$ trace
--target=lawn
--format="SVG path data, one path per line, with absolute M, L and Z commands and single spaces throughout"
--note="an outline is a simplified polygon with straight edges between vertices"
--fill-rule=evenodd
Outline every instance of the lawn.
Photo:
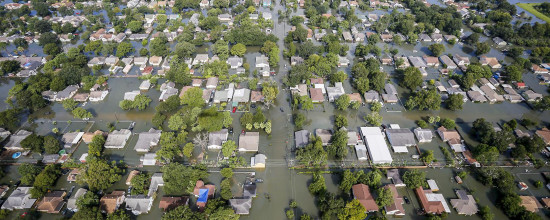
M 529 12 L 539 18 L 547 22 L 548 23 L 550 23 L 550 17 L 549 17 L 538 11 L 533 7 L 540 4 L 541 3 L 517 3 L 518 6 Z

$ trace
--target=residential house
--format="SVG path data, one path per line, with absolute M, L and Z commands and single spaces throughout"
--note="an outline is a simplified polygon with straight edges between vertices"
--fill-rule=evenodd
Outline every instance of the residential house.
M 333 102 L 340 97 L 340 96 L 345 94 L 345 92 L 343 86 L 341 82 L 336 82 L 334 87 L 328 87 L 326 88 L 328 97 L 329 97 L 329 102 Z
M 124 94 L 124 100 L 134 101 L 136 96 L 140 94 L 140 91 L 138 90 L 133 90 L 135 91 L 127 92 Z
M 347 66 L 350 64 L 350 60 L 348 58 L 341 56 L 339 56 L 338 65 L 338 67 Z
M 309 143 L 310 137 L 310 132 L 306 130 L 295 131 L 295 144 L 296 148 L 300 148 L 304 147 Z
M 157 153 L 147 153 L 140 157 L 140 161 L 141 165 L 146 166 L 153 166 L 157 165 L 156 154 Z
M 239 142 L 238 151 L 243 152 L 256 152 L 258 151 L 259 141 L 259 132 L 247 132 L 243 134 L 240 134 L 239 138 Z
M 387 170 L 387 179 L 391 179 L 394 186 L 397 187 L 404 187 L 406 186 L 402 179 L 401 178 L 400 173 L 399 175 L 399 170 L 394 168 L 395 169 L 391 169 Z
M 443 41 L 443 35 L 438 33 L 432 33 L 431 35 L 431 39 L 435 42 L 439 43 Z
M 386 210 L 386 214 L 389 215 L 399 216 L 403 216 L 405 215 L 405 211 L 403 206 L 404 202 L 404 198 L 400 197 L 395 185 L 391 184 L 389 184 L 383 187 L 387 190 L 389 190 L 392 192 L 393 202 L 383 208 Z
M 146 65 L 148 62 L 149 58 L 147 57 L 135 57 L 134 60 L 134 64 L 139 66 L 143 65 Z
M 64 198 L 67 192 L 63 191 L 51 191 L 46 194 L 37 205 L 37 209 L 38 211 L 53 214 L 59 213 L 65 204 Z
M 130 211 L 135 215 L 139 215 L 144 213 L 148 213 L 152 206 L 153 200 L 153 198 L 145 195 L 130 195 L 125 198 L 125 208 Z
M 381 35 L 380 33 L 380 38 L 381 38 L 383 42 L 388 43 L 393 41 L 393 35 L 392 35 L 388 33 L 382 33 Z M 369 17 L 370 19 L 370 14 Z
M 380 96 L 378 92 L 373 90 L 370 90 L 364 94 L 365 102 L 369 103 L 380 102 Z
M 386 135 L 392 147 L 394 152 L 399 153 L 407 153 L 408 151 L 407 147 L 416 145 L 416 143 L 413 132 L 410 131 L 410 129 L 400 128 L 396 129 L 385 129 Z
M 448 130 L 444 127 L 442 126 L 437 129 L 438 136 L 439 135 L 443 141 L 447 142 L 450 146 L 456 152 L 463 152 L 466 150 L 461 138 L 460 134 L 455 130 Z
M 396 68 L 402 69 L 410 67 L 411 65 L 408 59 L 406 58 L 408 57 L 403 56 L 399 56 L 395 55 L 394 58 L 394 63 L 396 66 Z M 402 63 L 398 66 L 397 65 L 398 60 L 401 60 Z
M 310 78 L 310 83 L 314 88 L 318 88 L 322 89 L 322 93 L 325 94 L 326 92 L 326 91 L 323 78 Z M 306 89 L 302 89 L 305 91 L 307 91 L 308 90 Z M 307 95 L 307 92 L 306 93 L 303 95 Z
M 218 84 L 218 78 L 216 77 L 211 77 L 207 79 L 206 88 L 207 89 L 216 89 L 216 88 Z
M 543 95 L 539 93 L 537 93 L 531 90 L 526 90 L 528 91 L 523 92 L 523 96 L 525 97 L 527 101 L 532 102 L 539 100 L 543 98 Z
M 465 66 L 470 64 L 470 61 L 468 57 L 466 56 L 461 56 L 458 54 L 454 54 L 453 57 L 453 61 L 459 66 Z
M 484 55 L 481 56 L 479 61 L 481 65 L 487 65 L 493 69 L 498 69 L 502 68 L 502 65 L 501 65 L 496 57 L 488 57 Z
M 531 68 L 534 73 L 537 74 L 548 74 L 549 72 L 549 70 L 545 68 L 543 68 L 536 64 L 532 64 L 532 68 Z
M 33 187 L 17 187 L 11 194 L 4 202 L 1 207 L 1 209 L 6 209 L 12 211 L 16 209 L 28 209 L 32 207 L 36 201 L 38 199 L 32 199 L 31 196 L 30 192 L 32 188 Z
M 2 141 L 6 139 L 7 137 L 11 135 L 11 132 L 7 130 L 3 129 L 5 128 L 0 128 L 0 141 Z
M 109 92 L 108 90 L 103 90 L 105 91 L 94 91 L 90 92 L 90 94 L 89 101 L 94 102 L 96 102 L 101 101 L 105 99 Z
M 85 102 L 87 101 L 89 97 L 89 93 L 78 93 L 74 95 L 72 99 L 77 102 Z
M 506 46 L 507 44 L 507 42 L 503 40 L 503 39 L 499 37 L 496 37 L 492 39 L 496 45 L 501 46 Z
M 365 38 L 365 33 L 355 33 L 354 35 L 354 39 L 356 43 L 359 43 L 364 42 L 366 37 Z
M 360 129 L 363 140 L 366 145 L 368 152 L 369 152 L 372 163 L 377 164 L 390 164 L 393 160 L 383 135 L 379 127 L 361 127 Z
M 423 129 L 419 127 L 413 130 L 416 137 L 419 142 L 422 143 L 431 142 L 433 137 L 433 134 L 431 130 L 427 129 Z
M 255 67 L 258 68 L 267 68 L 271 67 L 269 65 L 269 60 L 267 56 L 266 58 L 266 56 L 262 54 L 261 56 L 257 57 L 256 58 L 256 62 Z
M 331 130 L 323 129 L 316 129 L 315 131 L 315 135 L 320 138 L 323 146 L 325 146 L 329 145 L 332 137 L 332 133 Z
M 291 61 L 291 66 L 295 66 L 296 65 L 301 64 L 305 61 L 304 60 L 302 57 L 296 56 L 291 56 L 290 63 Z
M 425 190 L 421 187 L 415 188 L 415 192 L 420 202 L 420 204 L 425 213 L 430 214 L 441 214 L 445 212 L 450 213 L 451 211 L 448 206 L 442 194 L 436 194 L 431 192 L 433 191 L 429 190 Z
M 385 54 L 386 55 L 384 55 L 380 58 L 380 62 L 384 65 L 392 65 L 393 63 L 393 59 L 389 56 Z
M 534 196 L 519 196 L 521 200 L 521 204 L 520 205 L 524 207 L 527 211 L 533 212 L 537 212 L 542 206 Z
M 250 100 L 250 93 L 251 93 L 250 89 L 244 88 L 240 88 L 242 89 L 235 89 L 233 95 L 232 101 L 238 103 L 248 103 Z
M 214 132 L 210 132 L 208 136 L 208 144 L 207 148 L 210 150 L 219 150 L 222 148 L 222 144 L 226 142 L 228 138 L 228 130 L 226 129 L 222 129 L 222 130 Z
M 208 54 L 197 54 L 192 63 L 193 66 L 197 65 L 201 65 L 209 62 L 209 58 Z
M 236 215 L 248 215 L 249 213 L 249 211 L 252 205 L 252 198 L 232 198 L 234 199 L 230 199 L 229 202 Z
M 174 209 L 180 206 L 183 206 L 188 205 L 189 199 L 189 197 L 185 196 L 163 196 L 160 201 L 159 204 L 159 209 L 161 209 L 165 211 L 166 212 Z
M 65 148 L 69 148 L 73 145 L 78 143 L 81 139 L 84 134 L 84 132 L 69 132 L 62 135 L 61 142 L 65 144 L 64 145 Z
M 193 194 L 197 197 L 196 206 L 197 204 L 198 208 L 202 210 L 206 205 L 208 199 L 213 198 L 215 193 L 215 185 L 209 184 L 205 185 L 203 181 L 202 180 L 198 180 L 195 185 Z
M 356 146 L 355 144 L 355 149 L 358 161 L 364 161 L 368 160 L 367 150 L 365 145 L 361 144 L 357 144 Z
M 55 97 L 55 101 L 61 101 L 72 98 L 76 93 L 77 92 L 79 87 L 75 85 L 69 85 L 71 86 L 67 86 L 66 88 L 59 92 L 57 94 Z
M 455 192 L 458 197 L 458 199 L 451 199 L 450 201 L 452 206 L 456 209 L 457 213 L 461 215 L 465 215 L 469 216 L 474 215 L 478 212 L 478 208 L 475 200 L 473 196 L 472 195 L 468 195 L 466 191 L 464 190 L 456 190 Z
M 161 135 L 162 130 L 156 130 L 152 128 L 150 128 L 148 132 L 143 132 L 138 135 L 138 139 L 136 144 L 134 148 L 136 151 L 141 153 L 148 152 L 154 147 L 158 145 Z
M 536 134 L 537 135 L 543 140 L 546 145 L 550 145 L 550 130 L 547 128 L 543 128 L 539 130 L 538 130 L 535 132 Z
M 154 66 L 160 66 L 161 63 L 163 59 L 161 58 L 163 57 L 157 56 L 151 56 L 149 59 L 149 63 Z
M 251 103 L 262 102 L 264 101 L 264 96 L 263 96 L 261 91 L 251 91 L 251 95 L 250 100 Z
M 21 141 L 25 139 L 28 136 L 32 134 L 33 133 L 25 130 L 20 130 L 10 136 L 9 142 L 5 144 L 4 147 L 6 150 L 15 151 L 22 151 L 26 150 L 21 146 Z
M 417 68 L 426 68 L 427 66 L 427 65 L 421 57 L 409 56 L 408 57 L 409 60 L 412 65 L 413 66 Z
M 112 56 L 110 56 L 106 58 L 105 59 L 105 64 L 110 66 L 114 66 L 115 65 L 119 62 L 119 58 L 111 55 Z
M 344 41 L 349 42 L 353 42 L 353 38 L 350 32 L 349 31 L 345 31 L 342 33 Z
M 439 57 L 439 60 L 445 65 L 447 69 L 456 69 L 458 67 L 447 55 L 443 55 Z
M 368 186 L 364 184 L 356 184 L 352 186 L 352 193 L 355 199 L 359 200 L 359 201 L 364 208 L 367 213 L 372 212 L 377 212 L 379 208 L 376 202 L 371 194 Z
M 427 66 L 429 66 L 438 67 L 439 65 L 439 61 L 437 57 L 423 55 L 425 56 L 422 57 Z
M 88 189 L 83 188 L 79 188 L 76 192 L 77 193 L 72 194 L 72 196 L 68 199 L 67 204 L 67 208 L 69 211 L 76 212 L 78 211 L 78 208 L 76 204 L 77 200 L 85 194 L 86 194 L 87 190 Z
M 231 69 L 237 69 L 237 68 L 242 66 L 243 64 L 243 58 L 236 56 L 232 56 L 234 57 L 229 57 L 226 62 L 228 64 L 229 64 Z
M 257 154 L 253 157 L 251 157 L 251 167 L 254 168 L 265 168 L 266 164 L 266 161 L 267 157 L 263 154 Z
M 110 133 L 106 139 L 104 147 L 108 149 L 121 149 L 125 146 L 127 141 L 133 133 L 130 130 L 126 129 L 122 129 L 120 130 L 115 130 Z
M 325 98 L 324 97 L 324 93 L 323 95 L 322 89 L 318 88 L 311 88 L 309 89 L 310 97 L 311 98 L 313 103 L 320 103 L 324 102 Z

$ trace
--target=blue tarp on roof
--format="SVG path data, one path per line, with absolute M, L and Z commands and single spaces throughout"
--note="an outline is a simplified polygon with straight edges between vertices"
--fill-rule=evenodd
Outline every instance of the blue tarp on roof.
M 200 189 L 199 192 L 199 196 L 197 200 L 197 202 L 202 202 L 206 203 L 208 198 L 208 191 L 210 190 L 206 189 Z

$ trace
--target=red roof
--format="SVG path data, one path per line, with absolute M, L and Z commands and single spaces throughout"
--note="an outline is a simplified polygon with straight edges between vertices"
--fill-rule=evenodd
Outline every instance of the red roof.
M 363 184 L 357 184 L 352 186 L 352 191 L 355 199 L 359 200 L 359 201 L 366 210 L 368 212 L 374 212 L 379 210 L 379 208 L 371 194 L 367 185 Z
M 424 191 L 422 187 L 419 187 L 415 189 L 415 191 L 420 201 L 422 207 L 426 213 L 433 214 L 440 214 L 446 211 L 443 206 L 443 204 L 439 201 L 428 201 L 426 194 L 425 196 L 426 191 Z M 427 190 L 428 194 L 432 191 Z

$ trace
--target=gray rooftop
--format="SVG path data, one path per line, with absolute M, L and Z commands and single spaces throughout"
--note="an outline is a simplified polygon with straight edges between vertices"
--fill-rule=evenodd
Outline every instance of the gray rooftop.
M 112 132 L 109 134 L 105 143 L 105 148 L 123 148 L 128 140 L 132 133 L 130 130 L 126 129 L 122 129 L 120 130 L 116 130 Z
M 162 130 L 156 130 L 152 128 L 147 132 L 143 132 L 139 134 L 137 143 L 136 144 L 134 148 L 134 150 L 135 150 L 139 152 L 147 152 L 153 147 L 157 145 L 160 139 Z
M 250 198 L 246 198 L 242 199 L 230 199 L 229 201 L 231 206 L 235 212 L 235 214 L 244 215 L 250 214 L 249 213 L 249 211 L 251 207 L 252 201 L 252 199 Z
M 309 131 L 305 130 L 295 131 L 295 139 L 296 147 L 298 148 L 305 147 L 309 142 L 309 135 L 310 135 Z
M 386 129 L 386 134 L 389 141 L 392 146 L 411 146 L 416 144 L 416 142 L 413 134 L 410 129 L 407 129 L 403 128 L 401 129 Z

